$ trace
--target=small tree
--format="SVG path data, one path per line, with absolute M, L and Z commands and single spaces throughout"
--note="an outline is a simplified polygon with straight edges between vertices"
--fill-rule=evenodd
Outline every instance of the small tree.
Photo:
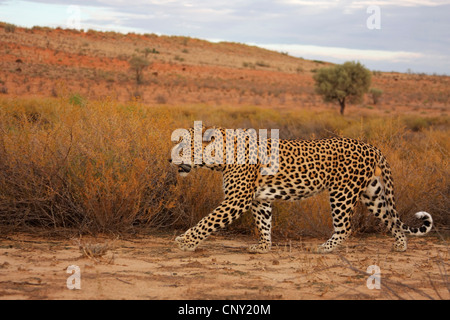
M 347 101 L 360 101 L 365 93 L 368 92 L 371 82 L 371 74 L 369 70 L 364 67 L 360 62 L 346 62 L 343 64 L 332 67 L 320 68 L 314 76 L 315 84 L 315 89 L 318 94 L 322 95 L 326 102 L 338 100 L 340 107 L 340 112 L 343 116 Z
M 375 105 L 378 104 L 379 101 L 382 95 L 383 91 L 381 89 L 375 88 L 371 88 L 370 91 L 370 95 Z
M 133 56 L 129 61 L 130 66 L 131 70 L 135 71 L 136 77 L 136 82 L 138 85 L 142 83 L 143 75 L 143 70 L 150 64 L 149 61 L 142 57 L 137 56 Z

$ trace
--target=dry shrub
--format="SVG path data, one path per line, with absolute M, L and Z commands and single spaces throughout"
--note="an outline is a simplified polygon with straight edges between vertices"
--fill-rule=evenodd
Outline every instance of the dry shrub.
M 135 102 L 124 106 L 112 101 L 90 102 L 83 107 L 67 103 L 62 100 L 46 100 L 41 102 L 46 107 L 39 109 L 40 118 L 52 119 L 44 127 L 40 121 L 31 121 L 27 116 L 28 102 L 17 100 L 3 100 L 1 109 L 0 168 L 0 201 L 1 223 L 12 225 L 34 225 L 58 227 L 75 227 L 83 231 L 127 230 L 138 222 L 151 224 L 153 219 L 170 211 L 172 191 L 176 178 L 168 169 L 168 159 L 170 147 L 166 142 L 170 136 L 169 120 L 166 113 L 143 108 Z
M 173 209 L 177 211 L 176 215 L 177 220 L 174 226 L 183 229 L 193 226 L 202 218 L 210 213 L 219 205 L 223 198 L 221 173 L 205 170 L 193 170 L 188 177 L 183 178 L 179 176 L 177 183 L 177 187 L 172 199 L 173 201 Z
M 438 228 L 445 229 L 449 226 L 449 184 L 448 154 L 450 149 L 448 119 L 427 120 L 428 125 L 417 130 L 408 127 L 412 119 L 350 116 L 344 118 L 332 112 L 315 113 L 295 110 L 278 111 L 260 107 L 211 107 L 203 105 L 170 107 L 164 106 L 146 106 L 136 101 L 122 104 L 112 100 L 88 101 L 81 105 L 69 103 L 69 96 L 60 98 L 36 99 L 0 98 L 0 224 L 8 230 L 23 227 L 69 228 L 84 232 L 129 232 L 139 226 L 186 229 L 211 212 L 223 198 L 221 174 L 206 170 L 194 170 L 187 178 L 181 178 L 168 163 L 172 146 L 170 138 L 173 129 L 191 127 L 194 120 L 201 120 L 208 125 L 214 124 L 227 127 L 278 128 L 282 138 L 302 138 L 330 136 L 340 134 L 365 140 L 378 147 L 386 155 L 393 171 L 398 210 L 405 222 L 412 222 L 412 213 L 421 210 L 431 212 Z M 325 193 L 304 201 L 274 203 L 274 235 L 286 237 L 329 235 L 332 230 L 328 195 Z M 378 229 L 378 225 L 367 213 L 363 206 L 358 206 L 354 218 L 355 226 L 354 230 L 364 232 Z M 247 212 L 231 229 L 240 232 L 255 231 L 251 215 Z
M 79 242 L 78 245 L 83 257 L 91 258 L 96 259 L 94 258 L 99 258 L 105 255 L 110 248 L 110 245 L 107 243 L 83 243 Z

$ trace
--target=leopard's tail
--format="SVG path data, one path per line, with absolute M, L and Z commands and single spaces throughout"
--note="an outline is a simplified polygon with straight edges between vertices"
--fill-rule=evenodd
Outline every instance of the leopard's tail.
M 391 223 L 398 227 L 406 234 L 417 236 L 421 236 L 427 234 L 431 230 L 433 225 L 433 221 L 432 217 L 428 212 L 422 211 L 415 213 L 416 218 L 422 220 L 422 225 L 419 227 L 411 227 L 407 225 L 401 221 L 395 206 L 393 182 L 389 165 L 385 157 L 381 155 L 381 157 L 378 165 L 381 170 L 381 176 L 384 183 L 384 192 L 387 204 L 388 212 L 391 217 Z

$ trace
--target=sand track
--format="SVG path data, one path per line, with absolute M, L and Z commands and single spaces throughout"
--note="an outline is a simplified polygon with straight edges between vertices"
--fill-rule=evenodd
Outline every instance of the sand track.
M 323 239 L 306 239 L 301 241 L 277 242 L 270 254 L 258 255 L 247 253 L 246 248 L 255 241 L 251 237 L 224 235 L 212 237 L 195 252 L 182 252 L 175 247 L 172 235 L 142 236 L 130 239 L 90 238 L 57 240 L 23 234 L 16 234 L 0 239 L 0 299 L 430 299 L 449 299 L 448 268 L 448 246 L 434 237 L 410 239 L 408 251 L 403 254 L 391 251 L 392 239 L 384 236 L 373 236 L 361 238 L 352 237 L 337 253 L 322 255 L 310 251 Z M 379 266 L 381 273 L 381 288 L 369 290 L 367 286 L 368 275 L 364 273 L 370 265 Z M 71 276 L 66 269 L 72 265 L 78 265 L 81 289 L 67 289 L 67 279 Z

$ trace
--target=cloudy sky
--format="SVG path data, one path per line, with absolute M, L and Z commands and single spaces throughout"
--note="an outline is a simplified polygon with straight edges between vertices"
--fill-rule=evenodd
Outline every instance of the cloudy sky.
M 79 1 L 31 0 L 26 1 L 0 0 L 0 20 L 22 26 L 31 27 L 35 25 L 56 27 L 106 30 L 188 36 L 214 41 L 230 41 L 257 45 L 303 58 L 329 61 L 339 63 L 350 60 L 359 60 L 371 70 L 433 73 L 450 75 L 450 0 L 370 0 L 366 1 L 338 0 L 139 0 L 83 0 Z

